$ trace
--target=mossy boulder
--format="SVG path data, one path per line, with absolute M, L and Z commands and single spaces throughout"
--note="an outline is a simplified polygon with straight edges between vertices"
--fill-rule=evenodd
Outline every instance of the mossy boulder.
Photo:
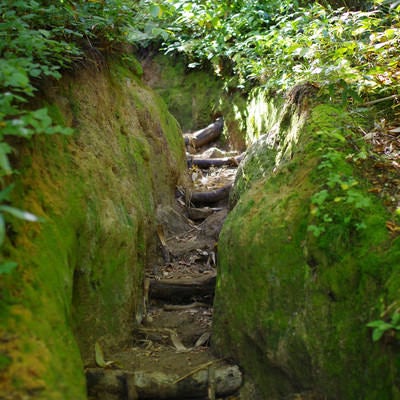
M 224 356 L 232 357 L 242 366 L 247 377 L 255 383 L 262 399 L 282 399 L 290 397 L 336 399 L 400 399 L 398 375 L 400 355 L 398 340 L 375 343 L 371 340 L 371 330 L 366 326 L 369 321 L 379 319 L 380 313 L 398 302 L 400 285 L 398 269 L 400 262 L 400 238 L 390 235 L 385 222 L 391 217 L 378 198 L 368 192 L 368 180 L 362 172 L 364 164 L 359 164 L 350 144 L 354 134 L 349 128 L 356 123 L 345 110 L 331 105 L 318 105 L 307 111 L 292 110 L 292 118 L 255 144 L 244 164 L 235 184 L 236 204 L 225 222 L 219 241 L 219 259 L 212 346 Z M 273 114 L 271 119 L 284 121 Z M 282 112 L 288 112 L 283 105 Z
M 40 101 L 48 105 L 52 114 L 57 120 L 75 128 L 73 136 L 37 137 L 28 142 L 15 144 L 14 164 L 19 172 L 13 193 L 15 205 L 42 218 L 43 223 L 32 223 L 10 220 L 8 239 L 1 256 L 18 262 L 18 267 L 8 275 L 1 275 L 1 320 L 0 397 L 12 399 L 32 398 L 49 399 L 86 399 L 83 364 L 94 365 L 94 343 L 99 343 L 107 358 L 109 351 L 129 343 L 136 321 L 140 321 L 143 303 L 142 286 L 144 267 L 155 244 L 156 232 L 155 209 L 173 204 L 175 185 L 180 183 L 185 165 L 184 143 L 178 123 L 169 113 L 161 98 L 141 82 L 139 77 L 117 62 L 109 62 L 102 67 L 82 69 L 56 83 L 51 82 L 43 89 Z

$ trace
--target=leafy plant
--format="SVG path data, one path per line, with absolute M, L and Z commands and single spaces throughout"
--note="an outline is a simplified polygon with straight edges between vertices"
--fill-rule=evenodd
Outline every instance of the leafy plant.
M 51 118 L 46 107 L 35 109 L 28 106 L 43 79 L 61 79 L 62 71 L 78 62 L 84 62 L 86 56 L 95 53 L 98 57 L 100 52 L 111 51 L 128 40 L 128 34 L 132 27 L 140 24 L 143 19 L 139 16 L 140 3 L 130 0 L 103 0 L 99 1 L 71 0 L 0 0 L 0 220 L 0 245 L 4 242 L 6 234 L 6 216 L 31 221 L 39 221 L 37 217 L 12 205 L 10 196 L 12 176 L 15 172 L 9 158 L 13 150 L 9 138 L 14 136 L 27 140 L 38 134 L 50 135 L 57 134 L 70 134 L 74 131 L 70 128 L 56 124 Z M 7 261 L 0 265 L 0 274 L 9 273 L 16 267 L 16 262 Z M 147 7 L 141 14 L 148 13 Z
M 322 172 L 324 177 L 323 188 L 312 195 L 311 200 L 310 213 L 313 219 L 313 223 L 308 226 L 308 231 L 312 233 L 315 237 L 319 237 L 324 233 L 336 229 L 335 236 L 342 237 L 345 235 L 345 239 L 350 239 L 353 233 L 366 228 L 363 218 L 365 211 L 371 207 L 372 203 L 371 199 L 359 188 L 359 183 L 354 177 L 345 158 L 346 153 L 331 148 L 324 151 L 321 162 L 317 169 Z
M 385 333 L 392 330 L 395 331 L 400 331 L 400 313 L 397 309 L 392 315 L 390 322 L 387 322 L 383 320 L 378 320 L 372 321 L 367 324 L 367 327 L 373 328 L 372 333 L 372 338 L 375 342 L 380 340 Z
M 159 11 L 152 13 L 155 22 L 163 29 L 165 42 L 164 47 L 167 53 L 175 52 L 187 55 L 189 67 L 196 68 L 207 64 L 212 65 L 216 73 L 224 77 L 228 85 L 248 89 L 261 84 L 272 92 L 285 91 L 298 82 L 310 81 L 321 86 L 321 93 L 341 102 L 360 101 L 363 96 L 378 96 L 396 93 L 399 85 L 398 56 L 400 5 L 394 2 L 390 5 L 388 1 L 378 0 L 367 2 L 354 1 L 294 2 L 285 1 L 281 2 L 273 1 L 261 3 L 257 1 L 242 2 L 238 0 L 217 2 L 194 0 L 160 0 L 152 5 Z

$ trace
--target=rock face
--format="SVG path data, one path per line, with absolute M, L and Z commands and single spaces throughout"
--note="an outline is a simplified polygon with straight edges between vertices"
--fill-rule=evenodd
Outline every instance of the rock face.
M 49 83 L 43 90 L 42 101 L 49 105 L 54 118 L 76 129 L 76 133 L 69 137 L 35 138 L 32 142 L 16 144 L 15 164 L 21 172 L 13 192 L 18 206 L 43 218 L 44 222 L 39 224 L 16 222 L 10 227 L 10 238 L 2 255 L 18 262 L 19 266 L 12 274 L 2 276 L 1 286 L 0 397 L 7 399 L 38 398 L 53 399 L 86 399 L 83 364 L 94 359 L 94 345 L 97 341 L 104 349 L 121 348 L 131 336 L 135 320 L 141 320 L 143 270 L 150 249 L 155 246 L 156 234 L 155 209 L 173 203 L 175 186 L 179 183 L 186 164 L 182 134 L 176 120 L 170 115 L 161 99 L 141 83 L 140 77 L 130 72 L 127 66 L 112 62 L 106 66 L 83 69 L 57 83 Z
M 157 55 L 154 58 L 150 57 L 143 60 L 145 82 L 162 97 L 171 113 L 177 118 L 184 132 L 191 132 L 203 128 L 222 115 L 224 119 L 224 140 L 237 150 L 243 150 L 245 145 L 243 138 L 246 98 L 238 92 L 234 93 L 226 93 L 223 81 L 215 77 L 211 70 L 188 69 L 185 65 L 185 61 L 181 58 L 176 56 Z
M 260 399 L 307 398 L 318 399 L 399 399 L 398 341 L 389 332 L 388 339 L 375 344 L 371 339 L 371 331 L 366 325 L 369 321 L 389 317 L 398 303 L 400 248 L 400 238 L 390 234 L 385 225 L 389 215 L 378 198 L 369 193 L 366 176 L 360 172 L 367 166 L 350 160 L 355 148 L 350 148 L 347 140 L 352 134 L 347 127 L 354 124 L 345 111 L 328 105 L 318 105 L 305 114 L 298 112 L 276 120 L 276 113 L 271 116 L 278 124 L 255 144 L 244 161 L 235 185 L 233 208 L 224 225 L 218 245 L 219 255 L 213 334 L 213 347 L 225 356 L 231 357 L 243 367 L 245 376 L 256 384 Z M 275 107 L 264 106 L 264 118 L 269 119 L 268 110 Z

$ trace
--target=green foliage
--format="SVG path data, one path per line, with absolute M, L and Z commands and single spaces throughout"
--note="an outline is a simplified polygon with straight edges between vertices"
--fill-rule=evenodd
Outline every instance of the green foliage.
M 400 331 L 400 313 L 397 309 L 392 315 L 390 322 L 387 322 L 383 320 L 378 320 L 372 321 L 367 324 L 367 327 L 373 328 L 372 333 L 372 338 L 375 342 L 380 340 L 386 332 L 393 330 L 394 331 Z
M 165 51 L 184 53 L 188 58 L 188 66 L 194 68 L 211 62 L 216 73 L 224 77 L 230 86 L 248 88 L 261 84 L 272 92 L 283 91 L 302 81 L 313 82 L 321 87 L 322 93 L 346 103 L 349 98 L 357 100 L 364 95 L 382 95 L 396 93 L 399 86 L 398 55 L 400 5 L 394 2 L 390 8 L 385 1 L 366 2 L 352 1 L 325 1 L 321 4 L 312 2 L 289 2 L 227 1 L 217 2 L 194 0 L 159 0 L 158 7 L 159 13 L 152 13 L 169 36 L 165 41 Z M 349 11 L 358 7 L 364 11 Z
M 129 31 L 141 20 L 138 11 L 140 5 L 134 0 L 98 0 L 86 1 L 60 0 L 56 1 L 40 0 L 0 0 L 0 191 L 0 244 L 4 241 L 6 229 L 6 216 L 32 221 L 39 220 L 34 215 L 10 206 L 10 176 L 15 172 L 9 158 L 13 151 L 9 138 L 15 136 L 26 140 L 37 134 L 71 134 L 73 129 L 54 123 L 46 107 L 34 109 L 29 104 L 43 80 L 59 79 L 63 70 L 72 66 L 77 62 L 83 63 L 88 54 L 94 54 L 101 58 L 100 51 L 111 51 L 127 41 Z M 7 261 L 0 265 L 0 274 L 10 272 L 17 264 Z
M 358 231 L 366 228 L 363 218 L 365 213 L 372 205 L 372 200 L 360 187 L 360 183 L 354 178 L 353 173 L 346 160 L 343 152 L 331 148 L 326 151 L 326 148 L 321 162 L 317 169 L 325 179 L 323 189 L 313 194 L 311 198 L 311 210 L 310 212 L 314 219 L 314 223 L 308 226 L 308 230 L 318 237 L 325 232 L 335 230 L 335 236 L 342 241 L 350 240 L 354 234 Z
M 307 127 L 309 136 L 317 136 L 317 141 L 307 150 L 319 156 L 319 163 L 311 177 L 316 189 L 310 198 L 310 216 L 307 229 L 310 234 L 310 241 L 317 244 L 326 256 L 335 259 L 340 249 L 352 249 L 354 244 L 362 239 L 370 241 L 374 226 L 384 225 L 384 221 L 376 217 L 380 214 L 379 207 L 372 194 L 369 193 L 367 183 L 360 170 L 360 166 L 369 150 L 361 146 L 354 147 L 353 143 L 356 137 L 355 128 L 360 121 L 355 120 L 341 108 L 325 105 L 321 105 L 314 108 L 310 123 Z

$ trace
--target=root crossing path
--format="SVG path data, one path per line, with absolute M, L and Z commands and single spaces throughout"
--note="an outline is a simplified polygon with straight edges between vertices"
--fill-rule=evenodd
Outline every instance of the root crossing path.
M 216 140 L 223 127 L 220 119 L 203 130 L 184 136 L 188 152 L 188 166 L 193 184 L 191 189 L 177 189 L 177 206 L 158 210 L 158 237 L 160 254 L 159 261 L 149 267 L 144 284 L 144 314 L 131 347 L 115 354 L 107 361 L 101 353 L 96 356 L 98 367 L 86 369 L 89 396 L 91 400 L 181 399 L 238 399 L 235 395 L 243 382 L 239 367 L 215 356 L 209 346 L 211 338 L 212 307 L 216 277 L 216 245 L 219 233 L 227 213 L 228 194 L 242 155 L 224 152 L 216 147 L 198 148 Z

